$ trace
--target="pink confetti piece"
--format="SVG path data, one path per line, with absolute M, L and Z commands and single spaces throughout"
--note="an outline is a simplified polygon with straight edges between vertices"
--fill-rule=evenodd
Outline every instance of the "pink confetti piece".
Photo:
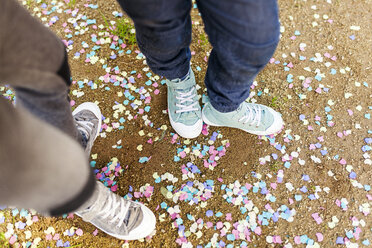
M 317 223 L 317 224 L 321 224 L 322 222 L 322 220 L 318 213 L 314 213 L 310 216 L 312 216 Z
M 39 221 L 38 216 L 34 215 L 36 216 L 33 216 L 32 221 L 34 222 L 38 222 Z
M 300 244 L 301 243 L 300 236 L 295 236 L 294 240 L 296 244 Z
M 11 244 L 14 244 L 17 240 L 17 238 L 14 234 L 9 240 L 10 245 Z
M 213 223 L 212 222 L 208 222 L 206 223 L 207 227 L 208 228 L 209 228 L 213 227 Z
M 77 229 L 75 233 L 77 234 L 75 235 L 82 236 L 83 234 L 83 233 L 82 229 L 78 228 L 80 229 Z
M 261 235 L 262 232 L 261 227 L 256 227 L 254 231 L 255 234 L 260 235 Z
M 231 213 L 226 213 L 226 219 L 227 221 L 231 221 L 232 220 Z
M 278 243 L 281 244 L 282 242 L 281 237 L 279 236 L 273 236 L 273 241 L 274 243 Z
M 323 234 L 321 233 L 316 233 L 316 235 L 318 242 L 322 242 L 323 240 Z

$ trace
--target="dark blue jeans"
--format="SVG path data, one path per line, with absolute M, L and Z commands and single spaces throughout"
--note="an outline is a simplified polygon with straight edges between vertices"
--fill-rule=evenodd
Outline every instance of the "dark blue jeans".
M 205 83 L 211 103 L 219 112 L 229 112 L 235 110 L 249 95 L 251 85 L 258 72 L 263 69 L 273 54 L 278 43 L 279 37 L 279 24 L 277 0 L 197 0 L 197 4 L 205 25 L 205 30 L 213 47 L 208 63 L 208 67 L 205 79 Z M 147 63 L 153 72 L 171 79 L 179 78 L 185 76 L 189 69 L 191 56 L 189 46 L 191 42 L 191 20 L 190 16 L 191 0 L 118 0 L 122 8 L 133 20 L 135 25 L 138 45 L 147 59 Z

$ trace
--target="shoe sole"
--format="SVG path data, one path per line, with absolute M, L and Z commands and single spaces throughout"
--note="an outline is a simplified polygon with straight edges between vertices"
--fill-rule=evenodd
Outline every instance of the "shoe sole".
M 88 110 L 90 111 L 98 118 L 99 122 L 98 126 L 98 130 L 95 137 L 93 138 L 95 139 L 97 138 L 100 132 L 102 124 L 102 115 L 99 107 L 95 104 L 91 102 L 85 102 L 81 104 L 72 112 L 72 115 L 74 115 L 83 110 Z
M 210 126 L 215 126 L 226 127 L 239 129 L 251 134 L 262 136 L 269 135 L 275 135 L 279 133 L 280 133 L 284 126 L 284 124 L 282 120 L 281 127 L 278 131 L 271 132 L 263 131 L 248 131 L 244 129 L 237 127 L 228 127 L 230 126 L 216 124 L 212 122 L 205 116 L 204 111 L 205 106 L 202 111 L 202 119 L 204 122 L 205 123 Z
M 108 231 L 101 229 L 99 226 L 92 222 L 86 222 L 91 224 L 103 232 L 109 235 L 118 239 L 125 240 L 138 240 L 144 238 L 145 238 L 153 233 L 156 227 L 156 218 L 152 211 L 148 208 L 145 206 L 141 204 L 141 208 L 143 212 L 144 218 L 143 216 L 143 220 L 147 219 L 146 223 L 142 222 L 139 226 L 134 229 L 134 233 L 137 230 L 138 233 L 130 235 L 125 236 L 119 235 L 117 235 Z M 74 214 L 81 218 L 83 217 L 79 214 L 75 212 Z M 150 227 L 147 223 L 153 223 Z M 147 220 L 152 219 L 149 221 Z

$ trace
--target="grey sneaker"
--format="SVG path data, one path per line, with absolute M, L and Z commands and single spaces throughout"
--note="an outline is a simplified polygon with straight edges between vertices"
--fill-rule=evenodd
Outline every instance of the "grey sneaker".
M 77 107 L 72 113 L 75 120 L 76 126 L 78 130 L 82 136 L 82 140 L 81 142 L 84 148 L 85 148 L 85 152 L 89 155 L 91 151 L 93 144 L 99 133 L 101 128 L 101 112 L 98 106 L 91 102 L 85 102 Z
M 142 204 L 133 201 L 127 200 L 112 192 L 101 183 L 97 182 L 97 188 L 95 194 L 97 194 L 97 199 L 91 206 L 84 210 L 79 211 L 74 213 L 78 216 L 81 217 L 84 221 L 89 222 L 104 232 L 116 238 L 126 240 L 135 240 L 143 238 L 149 235 L 154 231 L 156 223 L 156 219 L 152 211 Z
M 179 79 L 171 80 L 166 80 L 168 88 L 167 90 L 168 94 L 168 112 L 171 124 L 174 130 L 181 136 L 185 138 L 194 138 L 198 136 L 201 132 L 203 123 L 201 117 L 201 110 L 199 102 L 196 88 L 195 77 L 193 72 L 190 67 L 189 73 L 184 80 Z
M 206 103 L 203 108 L 202 115 L 203 121 L 207 124 L 213 126 L 223 126 L 241 129 L 249 133 L 257 135 L 269 135 L 278 133 L 284 125 L 284 123 L 280 114 L 271 108 L 264 105 L 250 103 L 244 102 L 239 106 L 237 110 L 231 112 L 223 113 L 216 110 L 207 99 Z

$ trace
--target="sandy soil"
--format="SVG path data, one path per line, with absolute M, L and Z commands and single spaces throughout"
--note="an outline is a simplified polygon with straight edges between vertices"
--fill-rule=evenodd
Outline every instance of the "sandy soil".
M 143 202 L 155 212 L 158 221 L 155 235 L 144 240 L 128 242 L 114 239 L 72 215 L 61 218 L 44 218 L 31 211 L 24 212 L 23 216 L 15 210 L 7 209 L 0 210 L 0 245 L 14 247 L 199 247 L 324 247 L 370 247 L 372 240 L 371 151 L 371 84 L 372 24 L 371 20 L 372 4 L 370 0 L 353 1 L 339 0 L 280 1 L 281 41 L 271 61 L 259 75 L 249 100 L 268 105 L 281 112 L 286 124 L 283 131 L 275 137 L 257 137 L 235 129 L 207 127 L 197 139 L 187 140 L 177 137 L 171 127 L 166 112 L 166 88 L 159 77 L 150 73 L 136 46 L 110 47 L 115 39 L 105 24 L 119 19 L 114 11 L 123 12 L 114 1 L 79 1 L 69 4 L 62 1 L 24 1 L 25 6 L 67 42 L 73 82 L 71 96 L 73 108 L 82 102 L 91 101 L 98 103 L 105 118 L 103 130 L 92 151 L 91 164 L 103 181 L 119 194 Z M 192 65 L 202 94 L 206 94 L 203 80 L 207 65 L 206 60 L 212 47 L 204 39 L 203 23 L 195 7 L 192 11 L 193 24 Z M 111 40 L 95 50 L 92 35 Z M 193 205 L 189 199 L 179 200 L 181 194 L 200 200 Z M 0 86 L 1 93 L 11 98 L 13 94 Z M 87 61 L 86 56 L 93 51 L 97 53 Z M 111 82 L 105 81 L 105 75 L 110 75 Z M 109 58 L 114 54 L 118 55 L 115 59 Z M 99 60 L 93 64 L 96 55 Z

